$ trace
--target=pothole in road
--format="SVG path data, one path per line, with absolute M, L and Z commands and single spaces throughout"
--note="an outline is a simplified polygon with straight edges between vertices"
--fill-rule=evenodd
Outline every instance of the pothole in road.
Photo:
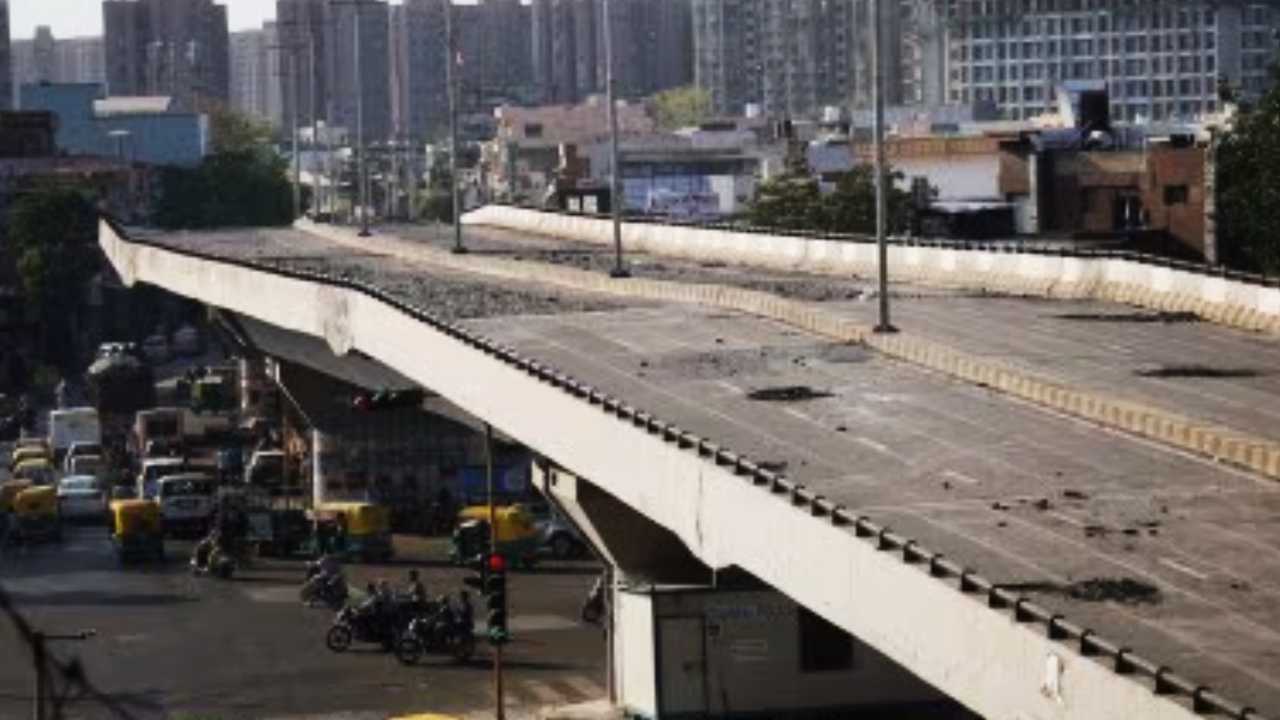
M 1251 378 L 1261 376 L 1265 373 L 1255 369 L 1245 368 L 1223 368 L 1198 365 L 1173 365 L 1142 368 L 1135 371 L 1135 374 L 1141 377 L 1154 378 Z
M 748 398 L 759 401 L 786 402 L 796 402 L 831 397 L 833 393 L 823 390 L 817 390 L 809 386 L 798 385 L 796 386 L 779 386 L 754 390 L 748 393 Z
M 1079 321 L 1102 322 L 1161 323 L 1169 324 L 1174 323 L 1200 322 L 1200 318 L 1193 313 L 1187 312 L 1133 312 L 1129 313 L 1072 313 L 1060 314 L 1052 316 L 1057 319 Z

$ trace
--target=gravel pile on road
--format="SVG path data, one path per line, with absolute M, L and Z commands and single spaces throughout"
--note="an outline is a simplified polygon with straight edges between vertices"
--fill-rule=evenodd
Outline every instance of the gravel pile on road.
M 441 319 L 452 320 L 504 316 L 533 315 L 614 310 L 636 305 L 611 301 L 591 294 L 567 292 L 558 289 L 514 284 L 503 287 L 490 280 L 478 279 L 463 274 L 432 271 L 430 275 L 393 257 L 371 257 L 355 259 L 276 259 L 269 264 L 284 268 L 344 275 L 350 279 L 372 284 L 413 304 L 426 308 Z
M 181 232 L 142 236 L 172 247 L 195 250 L 221 257 L 249 260 L 278 268 L 337 274 L 378 286 L 411 303 L 428 309 L 442 319 L 453 320 L 496 316 L 531 315 L 612 310 L 638 305 L 634 302 L 623 303 L 586 293 L 578 293 L 526 284 L 508 283 L 505 287 L 491 280 L 435 269 L 428 271 L 387 255 L 373 253 L 363 254 L 315 235 L 286 228 L 250 229 L 213 232 Z
M 662 257 L 636 252 L 627 252 L 625 259 L 629 271 L 636 277 L 697 283 L 710 283 L 768 292 L 785 298 L 815 302 L 844 301 L 874 297 L 874 279 L 851 277 L 847 279 L 802 273 L 777 272 L 711 262 L 699 262 Z M 498 229 L 469 227 L 466 231 L 465 243 L 472 254 L 497 256 L 575 268 L 607 274 L 615 265 L 613 249 L 580 242 L 520 234 Z M 452 247 L 452 228 L 445 226 L 395 226 L 387 231 L 405 240 L 424 243 L 443 248 Z

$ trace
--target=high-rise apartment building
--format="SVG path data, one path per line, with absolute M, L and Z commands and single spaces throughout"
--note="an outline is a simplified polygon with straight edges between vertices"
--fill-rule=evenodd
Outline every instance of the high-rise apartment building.
M 1051 108 L 1057 86 L 1107 87 L 1113 118 L 1131 121 L 1190 118 L 1219 108 L 1219 78 L 1248 94 L 1259 94 L 1266 86 L 1266 69 L 1276 57 L 1280 9 L 1269 3 L 1234 0 L 1004 0 L 947 0 L 949 100 L 961 103 L 987 101 L 995 104 L 1007 118 L 1027 118 Z
M 534 87 L 540 100 L 547 103 L 566 104 L 579 102 L 588 95 L 605 91 L 605 14 L 603 0 L 533 0 L 531 7 L 531 55 Z M 665 89 L 691 83 L 693 79 L 693 42 L 690 0 L 611 0 L 610 9 L 617 90 L 621 97 L 643 97 Z
M 357 93 L 361 98 L 365 141 L 372 143 L 388 139 L 392 133 L 391 110 L 390 45 L 388 4 L 379 0 L 367 0 L 357 3 L 329 3 L 328 18 L 325 24 L 325 60 L 331 123 L 351 129 L 353 136 L 357 128 Z M 360 60 L 356 63 L 357 45 Z
M 312 106 L 320 118 L 329 118 L 332 111 L 330 104 L 331 92 L 329 50 L 332 34 L 328 27 L 330 12 L 328 0 L 277 0 L 276 30 L 278 39 L 273 44 L 272 55 L 278 96 L 282 107 L 280 113 L 281 122 L 288 123 L 294 117 L 302 125 L 310 125 Z
M 23 84 L 43 82 L 66 83 L 105 83 L 105 73 L 102 37 L 55 38 L 47 26 L 36 27 L 35 38 L 15 40 L 11 42 L 12 72 L 15 96 Z
M 8 0 L 0 0 L 0 110 L 10 109 L 14 104 L 13 71 L 11 57 L 9 15 Z
M 444 0 L 406 0 L 399 13 L 392 14 L 391 33 L 393 68 L 393 105 L 394 131 L 397 136 L 424 140 L 441 136 L 446 131 L 448 119 L 447 68 L 448 53 L 445 14 L 449 4 Z
M 749 103 L 774 116 L 814 116 L 825 106 L 871 106 L 874 85 L 871 46 L 872 13 L 870 0 L 693 0 L 694 73 L 698 86 L 708 91 L 718 112 L 741 112 Z M 940 103 L 943 98 L 943 41 L 935 0 L 883 0 L 881 18 L 886 103 L 890 105 Z
M 115 95 L 165 95 L 174 97 L 181 107 L 201 109 L 211 104 L 226 102 L 230 94 L 229 41 L 226 8 L 209 0 L 103 0 L 103 9 L 107 80 L 109 92 Z
M 230 34 L 230 106 L 236 111 L 277 126 L 282 125 L 279 94 L 281 62 L 275 22 L 267 22 L 262 29 L 235 32 Z

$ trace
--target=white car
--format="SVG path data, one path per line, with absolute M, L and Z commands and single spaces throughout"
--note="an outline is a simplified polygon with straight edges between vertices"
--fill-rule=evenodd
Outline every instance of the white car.
M 94 474 L 89 472 L 79 472 L 73 469 L 73 462 L 75 458 L 87 456 L 92 456 L 100 458 L 102 454 L 102 448 L 100 443 L 89 441 L 77 441 L 71 443 L 64 459 L 64 473 L 69 475 L 88 474 Z
M 64 478 L 58 483 L 57 492 L 60 515 L 67 519 L 101 519 L 105 517 L 107 502 L 98 479 L 90 475 L 72 475 Z
M 78 455 L 68 457 L 64 471 L 65 476 L 89 476 L 100 477 L 104 473 L 105 465 L 101 456 L 95 455 Z

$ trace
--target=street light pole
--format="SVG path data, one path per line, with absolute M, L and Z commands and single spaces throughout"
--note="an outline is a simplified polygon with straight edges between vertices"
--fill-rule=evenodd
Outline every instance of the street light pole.
M 458 106 L 460 101 L 459 92 L 460 70 L 457 66 L 458 53 L 453 4 L 451 0 L 445 0 L 445 18 L 448 58 L 446 64 L 446 78 L 449 107 L 450 157 L 450 176 L 454 241 L 453 253 L 463 254 L 468 251 L 464 245 L 461 220 L 462 204 L 458 174 L 459 166 Z
M 887 239 L 886 235 L 887 193 L 886 181 L 887 177 L 884 147 L 884 71 L 882 33 L 882 0 L 871 0 L 872 45 L 874 125 L 873 129 L 876 217 L 876 237 L 878 256 L 879 320 L 873 331 L 880 333 L 891 333 L 897 330 L 890 322 L 889 305 Z
M 316 99 L 315 55 L 314 35 L 308 32 L 308 62 L 309 100 L 312 132 L 311 141 L 311 173 L 313 180 L 313 189 L 310 207 L 313 219 L 319 219 L 321 190 L 321 174 L 317 172 L 317 154 L 319 145 L 317 105 Z
M 367 147 L 365 141 L 363 114 L 363 103 L 361 59 L 361 20 L 363 3 L 358 1 L 352 3 L 354 10 L 354 87 L 356 98 L 358 169 L 360 188 L 359 194 L 361 223 L 360 237 L 370 236 L 368 217 L 369 213 L 367 163 Z
M 609 275 L 614 278 L 623 278 L 631 276 L 623 263 L 621 217 L 623 203 L 619 143 L 619 135 L 617 111 L 615 65 L 613 47 L 613 28 L 610 0 L 603 0 L 604 44 L 606 59 L 606 88 L 610 134 L 611 175 L 610 184 L 610 206 L 615 254 L 615 264 Z
M 295 46 L 289 53 L 293 78 L 293 108 L 291 128 L 294 177 L 293 194 L 293 207 L 295 220 L 301 216 L 301 161 L 299 147 L 300 105 L 301 100 L 299 63 L 297 50 Z

